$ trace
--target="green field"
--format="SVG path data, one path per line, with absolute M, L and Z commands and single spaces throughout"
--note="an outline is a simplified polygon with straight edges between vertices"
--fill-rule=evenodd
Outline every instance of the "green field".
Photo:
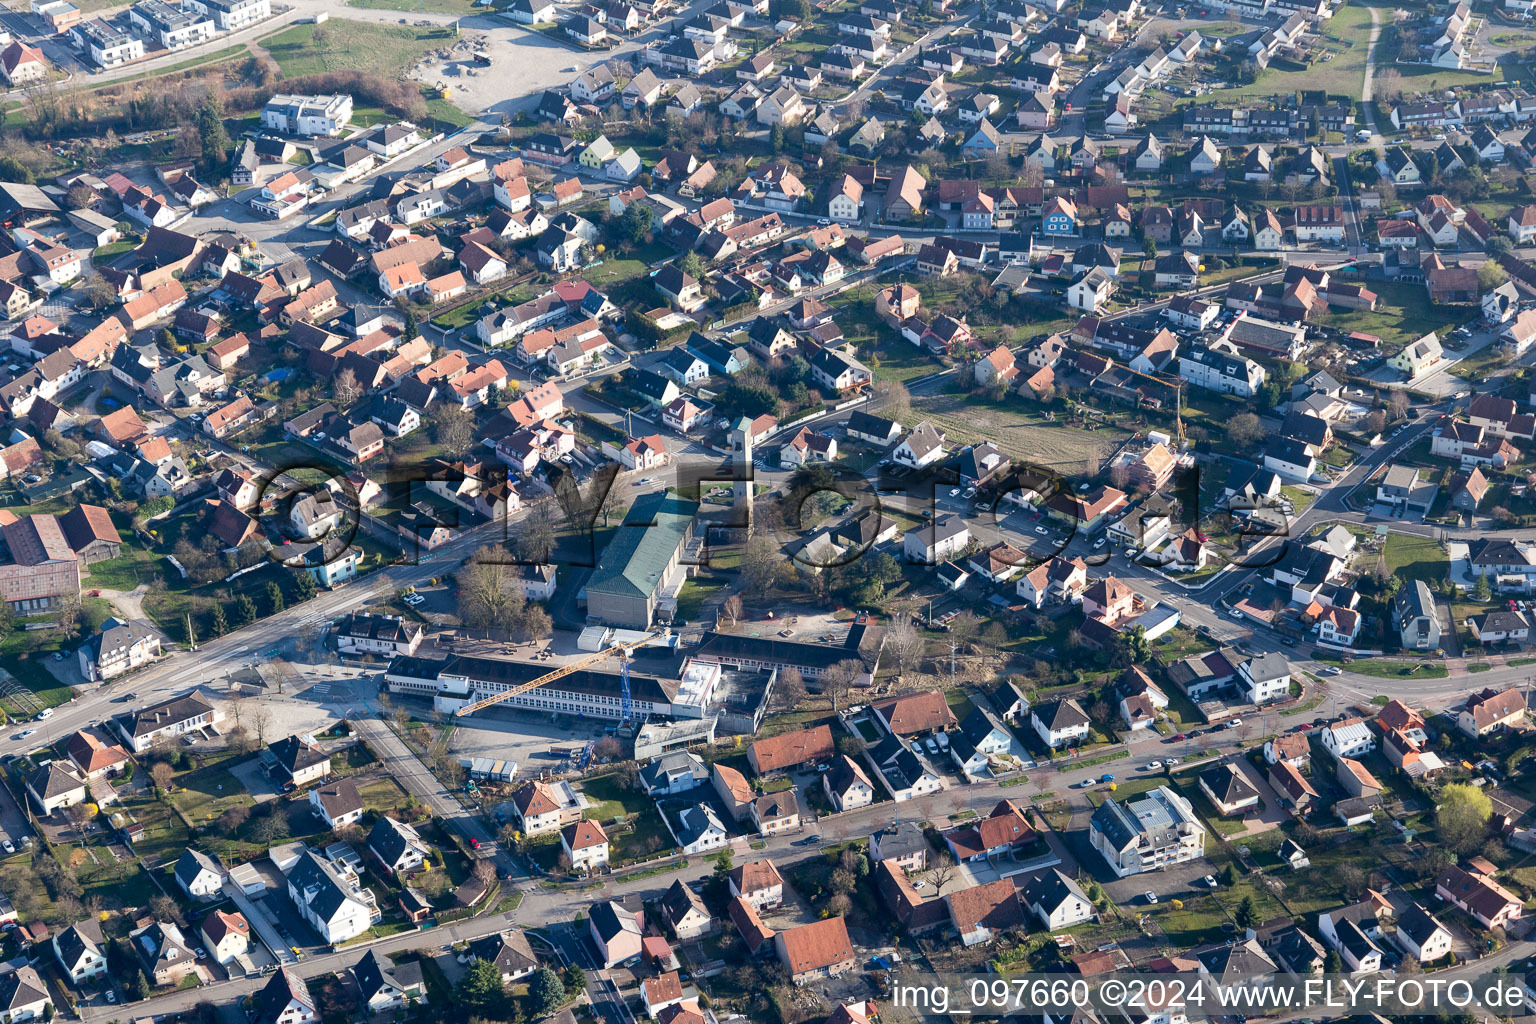
M 1348 332 L 1363 332 L 1381 337 L 1383 350 L 1391 353 L 1432 331 L 1439 331 L 1461 319 L 1455 313 L 1436 311 L 1422 285 L 1392 282 L 1371 282 L 1370 287 L 1379 297 L 1376 311 L 1344 310 L 1332 307 L 1318 322 Z
M 1275 66 L 1259 72 L 1253 83 L 1211 93 L 1200 102 L 1220 103 L 1296 92 L 1302 89 L 1325 90 L 1329 93 L 1358 98 L 1363 88 L 1366 55 L 1371 27 L 1370 13 L 1366 7 L 1346 6 L 1336 12 L 1326 26 L 1325 49 L 1334 56 L 1328 61 L 1319 61 L 1305 70 L 1284 70 Z M 1391 22 L 1389 13 L 1382 24 Z
M 1406 581 L 1421 580 L 1430 585 L 1444 579 L 1448 569 L 1445 553 L 1435 539 L 1413 535 L 1393 533 L 1388 536 L 1383 549 L 1383 555 L 1389 572 L 1399 575 Z
M 347 70 L 355 70 L 393 77 L 401 75 L 427 52 L 454 38 L 452 28 L 383 25 L 332 18 L 321 26 L 300 23 L 261 41 L 287 78 Z M 322 42 L 317 44 L 313 38 L 317 28 L 323 29 Z

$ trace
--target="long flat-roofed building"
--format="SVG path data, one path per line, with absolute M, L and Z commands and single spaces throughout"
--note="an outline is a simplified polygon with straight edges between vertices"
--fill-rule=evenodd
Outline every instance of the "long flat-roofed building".
M 813 681 L 835 665 L 851 660 L 863 666 L 856 682 L 869 682 L 877 668 L 884 641 L 884 630 L 860 618 L 851 626 L 842 643 L 807 642 L 711 631 L 707 633 L 694 653 L 695 659 L 713 662 L 738 669 L 775 671 L 791 667 L 799 671 L 805 680 Z

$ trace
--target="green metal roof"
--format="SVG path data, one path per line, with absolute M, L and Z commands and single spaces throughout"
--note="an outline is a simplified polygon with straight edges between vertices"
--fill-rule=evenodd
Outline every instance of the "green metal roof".
M 623 523 L 599 560 L 599 564 L 586 586 L 589 595 L 595 591 L 614 595 L 646 597 L 654 593 L 660 585 L 665 568 L 681 544 L 698 509 L 698 503 L 686 500 L 669 493 L 652 493 L 641 498 L 631 507 Z

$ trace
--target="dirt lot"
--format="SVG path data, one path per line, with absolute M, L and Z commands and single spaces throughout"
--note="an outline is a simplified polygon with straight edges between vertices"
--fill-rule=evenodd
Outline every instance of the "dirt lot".
M 929 419 L 944 432 L 951 447 L 989 440 L 1011 457 L 1025 460 L 1066 473 L 1080 471 L 1091 458 L 1102 460 L 1127 436 L 1123 431 L 1106 427 L 1090 431 L 1043 422 L 1023 407 L 1001 407 L 967 402 L 960 395 L 944 394 L 912 398 L 913 420 L 921 416 Z

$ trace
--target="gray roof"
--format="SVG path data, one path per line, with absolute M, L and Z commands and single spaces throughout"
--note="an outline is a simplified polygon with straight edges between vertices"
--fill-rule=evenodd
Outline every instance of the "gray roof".
M 305 742 L 295 735 L 290 736 L 269 745 L 269 749 L 276 758 L 279 765 L 291 776 L 305 769 L 329 761 L 330 757 L 313 744 Z
M 635 502 L 610 544 L 604 551 L 587 587 L 588 595 L 595 591 L 625 595 L 649 596 L 660 587 L 663 571 L 685 539 L 698 508 L 697 503 L 664 493 L 651 493 Z
M 539 962 L 526 937 L 522 931 L 516 928 L 471 941 L 468 952 L 475 958 L 485 960 L 496 965 L 504 975 L 515 975 L 537 967 Z
M 318 801 L 328 815 L 333 819 L 363 808 L 362 800 L 355 782 L 349 778 L 345 778 L 329 782 L 312 791 L 312 798 Z
M 253 1020 L 254 1024 L 275 1024 L 280 1015 L 290 1002 L 296 1000 L 306 1005 L 313 1011 L 315 1004 L 311 997 L 305 980 L 284 966 L 276 972 L 255 998 L 257 1010 Z
M 687 769 L 695 780 L 701 781 L 708 778 L 708 769 L 697 755 L 690 751 L 682 750 L 667 753 L 652 760 L 639 773 L 642 781 L 648 786 L 656 787 L 666 775 Z
M 348 900 L 355 900 L 353 887 L 344 881 L 330 862 L 311 850 L 305 850 L 289 874 L 288 879 L 289 886 L 320 920 L 329 921 Z
M 391 988 L 403 991 L 423 985 L 421 963 L 417 961 L 395 964 L 382 958 L 374 951 L 370 950 L 351 968 L 365 1002 L 384 990 Z
M 725 833 L 725 827 L 714 810 L 710 805 L 702 803 L 682 810 L 678 815 L 678 829 L 677 838 L 685 845 L 694 842 L 712 827 Z
M 1277 652 L 1268 652 L 1260 656 L 1248 659 L 1246 664 L 1249 675 L 1255 680 L 1260 681 L 1276 679 L 1290 674 L 1290 666 L 1285 656 Z
M 1238 770 L 1228 763 L 1210 768 L 1199 775 L 1201 784 L 1222 803 L 1230 805 L 1258 796 L 1257 791 Z
M 393 868 L 408 849 L 415 847 L 426 853 L 428 848 L 414 827 L 386 815 L 379 818 L 368 835 L 367 844 L 384 863 Z
M 0 1010 L 16 1010 L 47 999 L 47 989 L 36 969 L 28 964 L 23 964 L 0 975 Z
M 1038 906 L 1048 915 L 1053 912 L 1070 898 L 1074 897 L 1084 903 L 1092 903 L 1074 879 L 1053 868 L 1049 871 L 1033 879 L 1024 887 L 1023 896 L 1026 903 L 1033 907 Z
M 184 885 L 190 885 L 204 871 L 213 872 L 216 876 L 221 874 L 220 866 L 212 857 L 196 849 L 187 848 L 177 862 L 174 869 L 176 878 Z
M 170 726 L 212 713 L 214 708 L 194 693 L 172 698 L 155 705 L 119 716 L 117 721 L 129 736 L 139 738 Z
M 927 855 L 931 847 L 920 826 L 913 822 L 901 822 L 893 826 L 881 829 L 874 833 L 871 839 L 872 847 L 877 848 L 880 859 L 902 858 L 919 851 Z

